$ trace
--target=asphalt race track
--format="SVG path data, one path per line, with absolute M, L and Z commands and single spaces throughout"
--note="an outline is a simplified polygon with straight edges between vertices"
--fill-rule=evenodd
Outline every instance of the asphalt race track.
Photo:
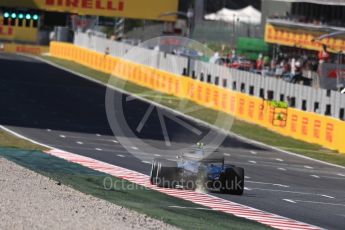
M 149 174 L 152 156 L 145 147 L 134 138 L 129 136 L 134 146 L 123 147 L 115 136 L 126 136 L 126 132 L 114 136 L 109 126 L 105 109 L 105 87 L 88 81 L 72 74 L 32 59 L 16 55 L 0 54 L 0 109 L 0 124 L 23 135 L 51 146 L 147 174 Z M 245 195 L 241 196 L 224 195 L 215 193 L 216 196 L 256 208 L 328 229 L 344 229 L 345 223 L 345 169 L 338 168 L 306 159 L 274 151 L 249 144 L 232 137 L 226 137 L 218 154 L 225 154 L 234 164 L 244 167 L 246 171 Z M 167 111 L 155 108 L 140 132 L 140 139 L 149 144 L 158 148 L 164 148 L 166 142 L 159 121 L 160 117 L 157 111 L 161 111 L 165 116 L 166 129 L 173 147 L 188 145 L 196 142 L 200 136 L 210 132 L 208 128 L 189 120 L 177 116 Z M 123 109 L 130 127 L 135 129 L 150 105 L 138 100 L 131 100 Z M 135 157 L 126 150 L 131 149 L 139 154 L 140 158 Z M 187 125 L 195 128 L 199 133 L 186 129 Z M 168 118 L 175 117 L 179 124 Z M 115 92 L 116 98 L 121 96 L 120 92 Z

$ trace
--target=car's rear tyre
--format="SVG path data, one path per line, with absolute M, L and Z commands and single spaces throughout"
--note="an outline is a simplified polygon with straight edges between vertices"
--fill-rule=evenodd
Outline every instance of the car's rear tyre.
M 244 169 L 240 167 L 229 167 L 231 168 L 226 168 L 224 173 L 221 175 L 220 180 L 221 185 L 220 192 L 223 193 L 237 195 L 242 195 L 244 191 Z
M 177 163 L 173 161 L 165 160 L 157 160 L 157 168 L 156 179 L 155 183 L 158 187 L 171 188 L 175 187 L 177 183 Z

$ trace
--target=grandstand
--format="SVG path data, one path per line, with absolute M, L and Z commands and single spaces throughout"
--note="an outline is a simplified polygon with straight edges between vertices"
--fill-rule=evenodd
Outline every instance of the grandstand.
M 324 39 L 317 39 L 321 36 L 340 31 L 345 31 L 345 26 L 344 22 L 345 18 L 345 1 L 323 1 L 319 0 L 293 1 L 263 0 L 262 8 L 263 14 L 268 18 L 264 18 L 263 22 L 266 29 L 265 38 L 266 42 L 272 44 L 283 53 L 289 57 L 298 57 L 305 56 L 309 59 L 320 59 L 320 52 L 325 53 L 327 57 L 329 56 L 326 61 L 320 60 L 318 68 L 313 70 L 318 75 L 317 85 L 325 89 L 342 91 L 345 86 L 345 76 L 343 73 L 345 59 L 343 55 L 345 48 L 345 38 L 343 35 L 328 37 Z

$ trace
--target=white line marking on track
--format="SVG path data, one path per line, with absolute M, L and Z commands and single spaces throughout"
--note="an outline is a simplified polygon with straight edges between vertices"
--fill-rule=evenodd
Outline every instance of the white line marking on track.
M 320 178 L 320 176 L 316 175 L 309 175 L 312 177 L 316 178 Z
M 80 140 L 78 139 L 84 139 L 94 141 L 99 141 L 114 142 L 113 139 L 99 138 L 95 139 L 93 136 L 87 135 L 89 136 L 85 136 L 69 135 L 65 135 L 66 138 L 76 139 Z
M 337 174 L 338 176 L 345 177 L 345 174 L 339 174 L 341 173 Z
M 343 177 L 337 177 L 327 176 L 323 176 L 321 177 L 330 179 L 341 180 L 345 180 L 345 178 Z
M 283 162 L 284 162 L 284 160 L 279 158 L 276 158 L 276 161 Z
M 306 165 L 305 164 L 304 168 L 309 169 L 313 169 L 313 167 Z
M 288 171 L 284 168 L 276 168 L 279 170 L 284 171 Z
M 166 158 L 166 160 L 175 161 L 176 161 L 176 157 L 174 158 Z
M 67 138 L 66 137 L 65 135 L 59 135 L 59 137 L 63 138 Z
M 116 156 L 123 158 L 126 156 L 119 154 Z
M 272 185 L 285 188 L 289 188 L 291 186 L 280 184 L 274 184 Z
M 154 156 L 158 157 L 162 156 L 159 154 L 154 154 Z
M 56 145 L 56 147 L 61 148 L 59 149 L 64 148 L 80 150 L 95 150 L 95 148 L 93 147 L 82 147 L 82 145 Z M 123 149 L 106 148 L 102 148 L 101 146 L 97 146 L 103 149 L 102 150 L 102 151 L 107 152 L 121 154 L 123 153 Z M 141 153 L 139 153 L 142 155 L 145 155 Z
M 50 129 L 46 129 L 47 132 L 51 132 L 53 130 Z
M 249 163 L 256 164 L 258 162 L 254 161 L 248 161 Z
M 250 191 L 253 190 L 247 187 L 244 187 L 244 190 Z
M 320 195 L 327 198 L 333 199 L 336 198 L 328 195 L 327 195 Z
M 245 175 L 245 179 L 250 179 L 252 177 L 246 176 Z
M 96 134 L 97 137 L 101 137 L 101 134 Z
M 134 147 L 130 147 L 134 150 L 138 150 L 138 148 L 133 146 Z
M 142 163 L 149 164 L 151 164 L 151 162 L 147 161 L 142 161 Z
M 301 192 L 286 190 L 276 189 L 260 188 L 251 188 L 254 190 L 259 190 L 263 191 L 276 192 L 286 193 L 297 194 L 306 195 L 317 196 L 321 196 L 321 194 L 306 192 Z
M 232 155 L 228 153 L 224 153 L 224 156 L 230 156 Z
M 257 155 L 257 152 L 255 151 L 250 151 L 251 154 L 256 155 Z
M 100 148 L 95 148 L 96 151 L 102 151 L 102 149 Z
M 280 184 L 278 184 L 266 182 L 249 181 L 245 181 L 245 183 L 260 184 L 267 185 L 271 185 L 281 187 L 288 188 L 291 186 Z
M 298 200 L 293 200 L 296 202 L 306 203 L 319 204 L 327 205 L 338 206 L 344 206 L 345 208 L 345 204 L 335 203 L 322 202 L 314 201 Z
M 335 214 L 338 216 L 345 217 L 345 214 Z
M 285 201 L 291 203 L 296 203 L 296 202 L 290 199 L 282 199 Z
M 80 145 L 83 145 L 83 142 L 79 141 L 75 142 Z
M 116 140 L 113 140 L 112 142 L 116 143 L 120 143 Z

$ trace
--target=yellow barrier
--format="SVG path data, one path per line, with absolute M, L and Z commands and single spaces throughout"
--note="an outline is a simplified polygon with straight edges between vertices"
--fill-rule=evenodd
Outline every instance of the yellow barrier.
M 112 75 L 127 81 L 161 92 L 173 95 L 177 97 L 187 99 L 209 108 L 227 113 L 237 118 L 251 123 L 256 124 L 283 135 L 288 136 L 311 143 L 319 144 L 330 149 L 339 151 L 345 153 L 345 141 L 342 140 L 342 136 L 345 132 L 345 122 L 332 118 L 298 110 L 293 108 L 283 109 L 274 109 L 268 102 L 256 97 L 251 96 L 206 83 L 198 81 L 182 76 L 160 70 L 147 66 L 135 63 L 106 55 L 70 44 L 53 42 L 50 47 L 50 51 L 51 55 L 56 57 L 74 61 L 92 68 Z
M 49 51 L 49 47 L 47 46 L 29 45 L 22 44 L 8 43 L 0 43 L 0 52 L 17 53 L 26 53 L 35 55 L 39 55 L 43 53 L 48 53 Z
M 298 30 L 294 28 L 290 28 L 286 26 L 276 26 L 268 23 L 265 27 L 265 41 L 268 43 L 279 44 L 285 46 L 296 47 L 310 50 L 314 50 L 318 51 L 321 50 L 323 44 L 327 45 L 327 50 L 337 53 L 345 49 L 345 38 L 335 38 L 331 37 L 323 39 L 322 42 L 318 41 L 317 38 L 325 33 L 323 31 L 309 30 Z

